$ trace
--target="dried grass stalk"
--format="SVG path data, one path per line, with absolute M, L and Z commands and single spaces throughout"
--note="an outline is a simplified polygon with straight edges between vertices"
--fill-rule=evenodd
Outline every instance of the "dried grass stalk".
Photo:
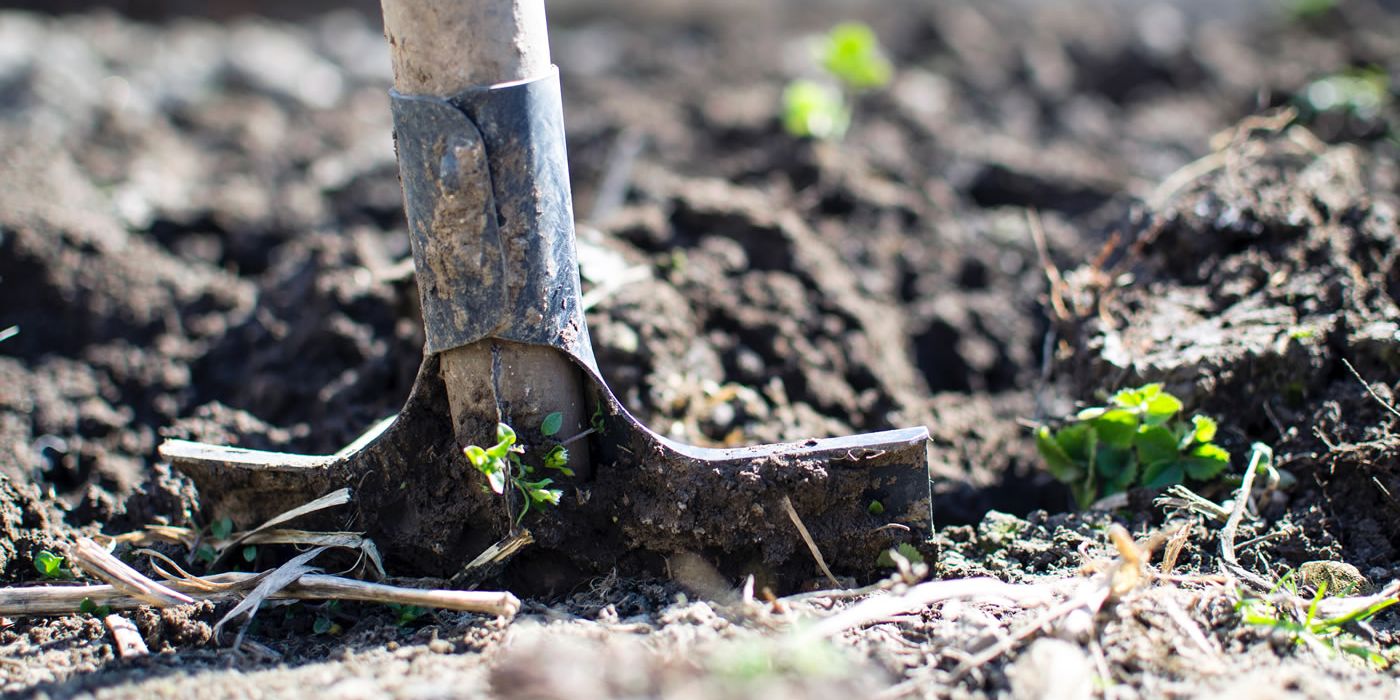
M 130 596 L 156 607 L 163 607 L 194 602 L 193 598 L 165 586 L 143 575 L 111 554 L 91 539 L 83 537 L 78 539 L 74 552 L 75 558 L 83 569 Z

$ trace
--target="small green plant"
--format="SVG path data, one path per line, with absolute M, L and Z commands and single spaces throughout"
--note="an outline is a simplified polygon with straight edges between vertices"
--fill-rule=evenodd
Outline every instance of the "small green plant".
M 396 625 L 400 627 L 406 627 L 412 624 L 427 614 L 428 610 L 422 607 L 412 605 L 398 604 L 388 604 L 389 609 L 396 615 Z
M 104 617 L 111 613 L 111 609 L 110 605 L 98 605 L 92 598 L 84 598 L 79 605 L 79 612 L 96 617 Z
M 34 556 L 34 565 L 36 570 L 44 579 L 61 580 L 73 579 L 73 574 L 65 565 L 64 557 L 44 549 Z
M 215 540 L 225 541 L 230 538 L 234 530 L 234 524 L 231 518 L 225 517 L 211 523 L 208 527 L 208 536 Z M 218 558 L 219 552 L 209 542 L 202 542 L 195 550 L 194 556 L 206 565 L 212 565 Z M 245 548 L 244 555 L 246 559 L 248 553 Z
M 1051 474 L 1058 480 L 1069 485 L 1080 507 L 1087 507 L 1099 498 L 1121 492 L 1136 485 L 1160 488 L 1182 483 L 1188 478 L 1204 482 L 1216 477 L 1229 465 L 1230 453 L 1213 443 L 1217 430 L 1216 421 L 1203 415 L 1195 415 L 1188 421 L 1178 417 L 1183 407 L 1179 399 L 1163 391 L 1160 384 L 1149 384 L 1139 388 L 1122 390 L 1113 395 L 1108 406 L 1084 409 L 1066 426 L 1056 431 L 1042 425 L 1036 432 L 1037 447 Z
M 1378 669 L 1388 667 L 1389 660 L 1364 639 L 1348 630 L 1348 624 L 1367 621 L 1383 610 L 1400 601 L 1393 597 L 1388 597 L 1338 616 L 1323 618 L 1318 615 L 1319 607 L 1326 594 L 1328 584 L 1324 581 L 1320 583 L 1308 609 L 1301 620 L 1295 619 L 1272 601 L 1242 596 L 1235 609 L 1245 624 L 1270 628 L 1291 638 L 1297 644 L 1326 654 L 1341 653 L 1363 661 Z M 1297 588 L 1293 572 L 1289 572 L 1276 583 L 1270 594 L 1284 590 L 1296 597 Z
M 338 612 L 340 600 L 331 600 L 320 606 L 312 626 L 313 633 L 317 635 L 340 635 L 343 631 L 343 627 L 332 617 Z
M 894 69 L 884 53 L 877 36 L 869 26 L 856 22 L 846 22 L 834 26 L 824 38 L 820 50 L 822 67 L 849 87 L 856 89 L 865 89 L 881 87 L 890 82 Z
M 1338 0 L 1290 0 L 1284 8 L 1289 19 L 1295 22 L 1308 22 L 1324 16 L 1332 12 L 1338 4 Z
M 550 478 L 533 478 L 539 470 L 523 461 L 524 447 L 518 445 L 515 430 L 501 422 L 497 427 L 497 444 L 488 448 L 472 445 L 465 447 L 464 452 L 469 462 L 486 477 L 489 490 L 499 495 L 505 495 L 507 486 L 513 487 L 523 497 L 523 505 L 515 520 L 517 526 L 532 509 L 538 510 L 548 505 L 558 505 L 562 490 L 549 488 L 554 480 Z M 543 467 L 572 477 L 575 473 L 567 466 L 568 452 L 562 444 L 556 444 L 544 454 Z M 541 425 L 541 432 L 546 438 L 555 435 L 562 428 L 562 414 L 550 413 Z
M 891 552 L 898 554 L 911 563 L 917 564 L 926 562 L 924 558 L 914 545 L 906 542 L 898 545 L 893 549 L 883 551 L 877 559 L 877 565 L 882 567 L 893 568 L 897 565 Z
M 849 126 L 851 118 L 850 98 L 857 92 L 887 85 L 893 75 L 893 67 L 883 51 L 873 30 L 863 23 L 847 22 L 834 27 L 818 42 L 817 61 L 825 75 L 823 80 L 799 79 L 790 82 L 783 93 L 783 126 L 787 132 L 799 138 L 836 139 L 842 137 Z
M 1391 102 L 1390 79 L 1388 72 L 1382 67 L 1372 65 L 1364 67 L 1350 69 L 1312 81 L 1299 94 L 1295 101 L 1300 111 L 1299 118 L 1306 123 L 1324 112 L 1334 111 L 1363 120 L 1376 119 Z
M 783 126 L 790 134 L 800 137 L 811 137 L 824 140 L 837 139 L 844 135 L 850 121 L 850 112 L 843 94 L 837 87 L 811 80 L 800 79 L 792 82 L 785 89 L 783 95 Z

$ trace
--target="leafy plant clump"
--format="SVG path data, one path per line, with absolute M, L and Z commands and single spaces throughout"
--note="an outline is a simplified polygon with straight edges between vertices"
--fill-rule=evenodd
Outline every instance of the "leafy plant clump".
M 524 447 L 517 444 L 516 432 L 507 424 L 501 423 L 497 427 L 497 444 L 488 448 L 472 445 L 466 447 L 464 452 L 469 462 L 486 477 L 488 489 L 499 495 L 506 495 L 507 485 L 513 488 L 523 496 L 523 505 L 514 522 L 518 525 L 527 513 L 551 505 L 557 506 L 562 495 L 562 490 L 549 488 L 554 483 L 552 478 L 533 478 L 541 470 L 523 462 Z M 543 467 L 572 477 L 575 473 L 567 466 L 568 452 L 562 444 L 555 444 L 543 457 Z M 554 436 L 562 427 L 562 414 L 556 412 L 548 415 L 542 423 L 541 432 L 545 437 Z
M 1124 491 L 1133 486 L 1160 488 L 1182 483 L 1188 478 L 1198 481 L 1207 481 L 1216 477 L 1229 465 L 1230 453 L 1213 443 L 1217 430 L 1217 421 L 1202 415 L 1193 415 L 1189 421 L 1179 417 L 1183 407 L 1180 399 L 1162 390 L 1161 384 L 1149 384 L 1139 388 L 1122 390 L 1113 395 L 1108 406 L 1084 409 L 1066 426 L 1056 431 L 1042 425 L 1036 432 L 1037 447 L 1051 474 L 1058 480 L 1069 485 L 1080 507 L 1085 508 L 1100 498 Z
M 844 135 L 851 118 L 850 98 L 860 91 L 878 88 L 888 84 L 893 74 L 893 67 L 880 45 L 878 38 L 869 26 L 854 21 L 836 25 L 819 41 L 816 59 L 824 74 L 821 80 L 799 79 L 788 84 L 783 94 L 783 124 L 786 131 L 799 138 L 837 139 Z

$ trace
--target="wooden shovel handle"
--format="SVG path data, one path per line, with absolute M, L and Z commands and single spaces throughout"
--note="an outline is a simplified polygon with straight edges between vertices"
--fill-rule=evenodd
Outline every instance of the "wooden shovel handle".
M 544 0 L 381 0 L 386 38 L 390 45 L 396 91 L 406 95 L 455 96 L 466 89 L 538 78 L 551 71 Z M 491 445 L 495 440 L 496 421 L 509 419 L 516 429 L 538 430 L 545 416 L 557 412 L 563 417 L 562 437 L 582 433 L 588 416 L 581 373 L 564 354 L 552 348 L 489 339 L 441 353 L 441 369 L 456 437 L 461 444 Z M 570 446 L 569 465 L 582 477 L 589 473 L 589 453 L 586 443 Z M 501 415 L 499 407 L 509 407 L 510 416 Z
M 551 66 L 543 0 L 382 0 L 385 34 L 390 45 L 396 90 L 403 94 L 448 96 L 456 94 L 467 88 L 535 78 L 545 74 Z

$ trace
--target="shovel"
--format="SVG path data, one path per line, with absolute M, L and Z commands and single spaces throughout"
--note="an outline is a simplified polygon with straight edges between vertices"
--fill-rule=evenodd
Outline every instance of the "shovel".
M 167 440 L 158 454 L 195 481 L 207 515 L 255 522 L 345 486 L 355 490 L 354 528 L 368 533 L 392 563 L 413 573 L 471 578 L 520 550 L 507 572 L 538 587 L 566 587 L 599 572 L 663 573 L 675 555 L 698 556 L 728 577 L 752 572 L 782 588 L 812 577 L 818 566 L 853 575 L 871 571 L 883 549 L 925 537 L 931 522 L 925 427 L 734 449 L 712 449 L 680 444 L 650 431 L 627 412 L 600 376 L 582 313 L 558 74 L 550 63 L 543 0 L 381 0 L 395 78 L 391 99 L 396 145 L 426 335 L 425 357 L 404 408 L 334 455 L 300 455 Z M 511 473 L 489 476 L 464 457 L 463 448 L 497 446 L 499 423 L 510 425 L 526 449 Z M 511 488 L 522 464 L 541 464 L 560 443 L 567 447 L 568 463 L 548 472 L 559 503 L 532 502 L 528 490 Z

